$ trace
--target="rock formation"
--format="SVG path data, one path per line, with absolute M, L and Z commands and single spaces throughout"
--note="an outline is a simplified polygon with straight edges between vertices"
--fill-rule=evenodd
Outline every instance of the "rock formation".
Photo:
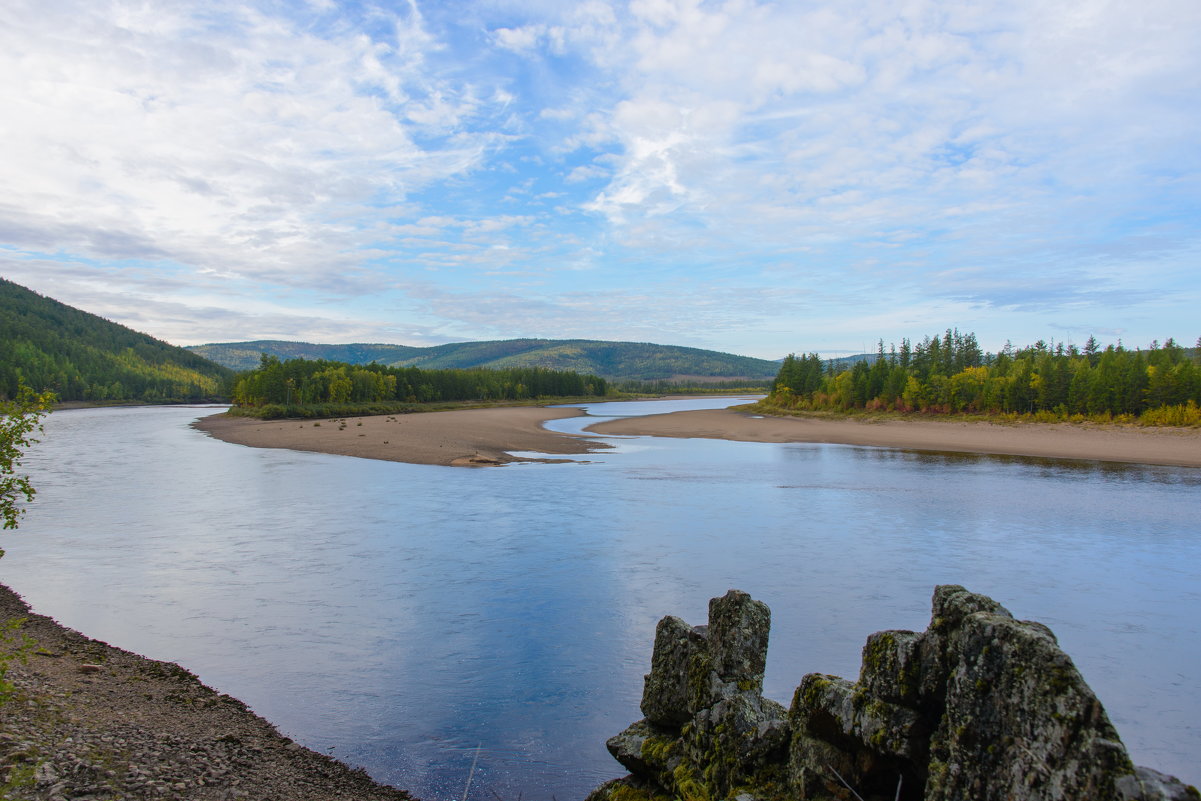
M 607 742 L 611 754 L 632 773 L 594 790 L 588 801 L 636 801 L 640 799 L 771 801 L 778 799 L 985 801 L 1012 799 L 1119 801 L 1201 801 L 1197 790 L 1159 772 L 1134 766 L 1102 706 L 1046 626 L 1016 619 L 994 600 L 950 584 L 935 588 L 931 624 L 925 632 L 882 631 L 867 638 L 858 682 L 823 674 L 805 675 L 788 710 L 761 695 L 770 623 L 769 607 L 736 589 L 710 602 L 708 626 L 691 627 L 677 617 L 664 617 L 657 626 L 651 670 L 645 679 L 641 710 L 646 717 Z

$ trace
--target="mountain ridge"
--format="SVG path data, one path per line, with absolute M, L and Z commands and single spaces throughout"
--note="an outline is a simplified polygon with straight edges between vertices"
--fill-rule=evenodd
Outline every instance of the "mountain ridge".
M 652 381 L 686 380 L 697 382 L 738 380 L 765 381 L 775 379 L 780 362 L 690 347 L 604 340 L 519 338 L 454 343 L 425 347 L 371 343 L 334 345 L 276 340 L 259 340 L 189 346 L 188 349 L 222 365 L 238 370 L 250 369 L 258 365 L 261 353 L 282 358 L 323 359 L 358 364 L 374 361 L 391 366 L 411 366 L 430 369 L 535 367 L 591 373 L 608 379 Z

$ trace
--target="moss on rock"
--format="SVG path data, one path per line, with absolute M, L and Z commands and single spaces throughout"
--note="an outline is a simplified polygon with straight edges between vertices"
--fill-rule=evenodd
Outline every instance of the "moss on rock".
M 633 775 L 598 789 L 592 801 L 640 801 L 670 797 L 687 801 L 772 801 L 788 799 L 921 799 L 930 801 L 1024 799 L 1122 801 L 1201 801 L 1196 790 L 1161 774 L 1133 765 L 1098 700 L 1045 625 L 1017 620 L 994 600 L 950 584 L 935 589 L 931 625 L 925 632 L 882 631 L 867 638 L 858 682 L 816 673 L 804 676 L 788 711 L 760 695 L 770 616 L 766 606 L 735 590 L 711 601 L 709 626 L 692 628 L 677 618 L 664 618 L 657 629 L 651 673 L 646 678 L 642 708 L 648 717 L 609 741 L 611 751 Z

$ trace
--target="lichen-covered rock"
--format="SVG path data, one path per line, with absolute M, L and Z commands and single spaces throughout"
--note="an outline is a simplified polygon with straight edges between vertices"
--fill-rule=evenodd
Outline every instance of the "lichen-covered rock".
M 712 599 L 708 625 L 692 627 L 677 617 L 665 617 L 658 623 L 650 673 L 645 678 L 641 709 L 646 717 L 608 741 L 609 752 L 636 777 L 638 788 L 654 787 L 680 798 L 717 798 L 736 788 L 749 798 L 758 798 L 745 786 L 755 777 L 770 774 L 783 786 L 783 756 L 790 736 L 786 709 L 761 695 L 770 625 L 769 609 L 745 593 L 732 590 L 723 597 Z
M 586 797 L 585 801 L 677 801 L 670 796 L 665 794 L 657 784 L 640 781 L 631 776 L 608 781 L 596 788 Z
M 885 701 L 913 706 L 917 705 L 921 693 L 923 637 L 912 631 L 880 631 L 869 636 L 862 652 L 862 662 L 859 683 L 866 692 Z
M 736 684 L 740 690 L 761 692 L 766 663 L 770 622 L 770 611 L 766 604 L 754 600 L 745 592 L 730 589 L 725 596 L 710 600 L 708 634 L 711 645 L 712 666 L 722 681 Z
M 834 676 L 811 674 L 804 678 L 794 697 L 794 703 L 790 714 L 796 730 L 836 742 L 850 742 L 867 744 L 878 754 L 912 760 L 925 758 L 925 721 L 916 709 L 892 703 L 863 691 L 863 686 Z
M 850 797 L 847 787 L 852 787 L 865 798 L 877 794 L 893 797 L 899 779 L 910 786 L 920 785 L 921 777 L 915 767 L 925 762 L 927 724 L 917 710 L 880 699 L 865 692 L 862 685 L 834 676 L 809 673 L 795 692 L 789 716 L 793 733 L 788 752 L 789 775 L 793 789 L 802 798 Z
M 639 801 L 664 797 L 702 801 L 775 801 L 779 799 L 927 799 L 934 801 L 1013 799 L 1124 801 L 1201 801 L 1196 789 L 1150 769 L 1134 767 L 1098 700 L 1045 625 L 1017 620 L 996 601 L 949 584 L 935 589 L 931 625 L 925 632 L 883 631 L 868 637 L 858 682 L 821 674 L 805 675 L 788 710 L 761 695 L 770 620 L 768 607 L 735 590 L 711 601 L 709 626 L 691 627 L 676 617 L 663 618 L 657 629 L 651 673 L 646 676 L 642 708 L 646 717 L 609 741 L 610 751 L 633 775 L 598 788 L 589 801 Z
M 946 674 L 943 713 L 930 742 L 932 766 L 925 794 L 926 799 L 1039 799 L 1116 798 L 1115 780 L 1135 770 L 1101 704 L 1070 660 L 1043 627 L 1014 620 L 1007 611 L 973 611 L 939 632 Z
M 1117 782 L 1118 797 L 1123 801 L 1195 801 L 1199 798 L 1197 789 L 1187 785 L 1175 778 L 1146 767 L 1137 767 L 1133 775 L 1121 776 Z
M 704 627 L 691 627 L 678 617 L 666 616 L 657 624 L 651 671 L 645 677 L 641 709 L 647 721 L 660 726 L 682 726 L 703 704 L 708 692 L 709 644 Z
M 779 704 L 751 691 L 739 691 L 701 711 L 683 733 L 684 763 L 698 771 L 715 797 L 724 797 L 733 788 L 757 784 L 756 777 L 770 766 L 781 762 L 788 742 L 790 733 L 786 710 Z
M 606 746 L 612 756 L 628 770 L 635 774 L 646 775 L 651 772 L 651 767 L 643 758 L 643 748 L 647 740 L 656 736 L 657 732 L 653 726 L 645 720 L 641 720 L 631 725 L 625 730 L 606 741 Z

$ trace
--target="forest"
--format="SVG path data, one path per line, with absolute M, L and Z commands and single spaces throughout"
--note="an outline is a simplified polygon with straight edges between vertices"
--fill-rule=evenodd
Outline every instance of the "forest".
M 390 404 L 406 404 L 463 401 L 506 401 L 551 398 L 604 396 L 608 388 L 605 380 L 596 376 L 541 368 L 425 370 L 413 367 L 392 367 L 376 364 L 358 365 L 322 360 L 290 359 L 284 361 L 263 353 L 259 368 L 239 376 L 233 388 L 233 402 L 241 411 L 258 417 L 303 416 L 354 413 L 353 405 L 366 406 L 361 412 L 387 410 Z
M 779 362 L 702 349 L 646 343 L 579 340 L 514 339 L 510 340 L 462 342 L 426 347 L 362 343 L 335 345 L 267 340 L 189 346 L 189 350 L 236 370 L 257 369 L 262 352 L 285 359 L 326 360 L 358 365 L 376 362 L 391 366 L 417 367 L 422 369 L 481 368 L 503 369 L 537 367 L 598 375 L 613 381 L 634 381 L 706 384 L 712 381 L 739 381 L 742 386 L 760 384 L 766 388 L 778 370 Z
M 38 391 L 52 391 L 59 401 L 89 401 L 130 400 L 149 402 L 215 400 L 227 397 L 232 372 L 195 354 L 39 294 L 0 278 L 0 399 L 16 399 L 21 384 Z
M 787 356 L 763 406 L 783 410 L 890 411 L 946 414 L 965 413 L 1027 416 L 1046 421 L 1069 420 L 1135 421 L 1156 425 L 1201 425 L 1201 339 L 1195 349 L 1184 348 L 1171 339 L 1143 350 L 1110 345 L 1102 349 L 1092 336 L 1083 347 L 1042 342 L 1018 350 L 1010 346 L 995 354 L 984 354 L 973 334 L 962 334 L 956 329 L 915 344 L 906 339 L 886 352 L 881 340 L 875 359 L 857 362 L 851 369 L 835 371 L 816 354 Z

